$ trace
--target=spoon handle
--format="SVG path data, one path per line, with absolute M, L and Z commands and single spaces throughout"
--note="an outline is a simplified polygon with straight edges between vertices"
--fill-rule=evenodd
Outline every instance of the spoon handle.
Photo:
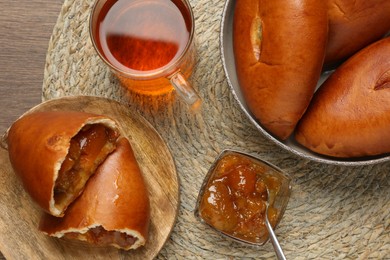
M 277 238 L 269 221 L 267 217 L 265 220 L 266 220 L 265 222 L 269 235 L 270 239 L 275 251 L 276 255 L 279 260 L 286 260 L 286 258 L 280 245 Z

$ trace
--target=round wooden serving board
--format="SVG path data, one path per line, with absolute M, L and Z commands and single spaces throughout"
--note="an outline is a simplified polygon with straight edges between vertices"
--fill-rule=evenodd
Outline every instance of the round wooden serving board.
M 148 242 L 145 246 L 137 250 L 125 251 L 109 247 L 98 247 L 79 242 L 49 237 L 39 232 L 37 228 L 41 212 L 39 208 L 31 201 L 13 172 L 6 149 L 0 148 L 0 250 L 7 259 L 122 259 L 126 258 L 137 259 L 150 259 L 155 257 L 161 249 L 168 238 L 176 221 L 179 199 L 179 183 L 174 162 L 170 152 L 163 140 L 151 125 L 141 116 L 129 110 L 129 108 L 115 101 L 103 98 L 80 96 L 50 100 L 31 109 L 26 113 L 51 110 L 71 110 L 82 111 L 109 116 L 119 123 L 130 142 L 147 183 L 151 205 L 151 219 Z

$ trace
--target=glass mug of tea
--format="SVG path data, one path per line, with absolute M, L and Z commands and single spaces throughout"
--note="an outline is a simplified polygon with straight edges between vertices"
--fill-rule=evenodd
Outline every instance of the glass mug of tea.
M 187 79 L 191 76 L 195 61 L 194 30 L 194 19 L 192 10 L 187 0 L 97 0 L 93 7 L 90 19 L 90 34 L 93 45 L 99 56 L 111 69 L 123 85 L 134 92 L 149 95 L 159 95 L 169 92 L 174 88 L 187 104 L 191 105 L 199 102 L 199 98 Z

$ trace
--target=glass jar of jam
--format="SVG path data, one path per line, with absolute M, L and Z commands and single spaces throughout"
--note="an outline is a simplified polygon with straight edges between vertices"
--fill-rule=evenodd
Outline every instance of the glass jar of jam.
M 291 188 L 290 183 L 290 178 L 278 168 L 266 162 L 247 154 L 230 150 L 225 150 L 219 156 L 210 169 L 204 181 L 198 196 L 195 212 L 195 216 L 200 220 L 219 232 L 238 241 L 258 245 L 264 244 L 268 239 L 268 232 L 265 225 L 266 203 L 269 202 L 268 217 L 273 228 L 275 228 L 282 217 L 288 202 Z

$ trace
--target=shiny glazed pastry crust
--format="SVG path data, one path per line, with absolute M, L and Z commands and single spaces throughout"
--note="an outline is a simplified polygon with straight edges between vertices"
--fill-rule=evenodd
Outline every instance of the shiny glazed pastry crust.
M 141 172 L 129 142 L 126 138 L 121 138 L 118 142 L 117 148 L 105 161 L 98 169 L 95 175 L 89 180 L 84 191 L 80 197 L 70 205 L 63 218 L 58 218 L 45 214 L 41 219 L 39 229 L 50 236 L 59 237 L 66 237 L 85 241 L 102 246 L 110 245 L 126 250 L 135 249 L 145 244 L 147 240 L 150 217 L 150 209 L 148 191 Z
M 15 172 L 21 180 L 26 191 L 37 204 L 45 211 L 55 216 L 62 216 L 68 205 L 79 195 L 90 175 L 94 173 L 96 168 L 115 147 L 115 140 L 120 134 L 115 121 L 103 116 L 80 112 L 68 111 L 63 112 L 57 111 L 50 112 L 37 112 L 25 115 L 16 121 L 9 130 L 7 139 L 10 161 Z M 83 137 L 84 148 L 81 149 L 80 162 L 73 171 L 74 163 L 70 163 L 67 159 L 73 139 L 87 128 L 98 126 L 103 129 L 99 146 L 95 147 L 94 132 Z M 57 180 L 63 167 L 68 167 L 66 175 L 73 173 L 76 180 L 66 186 L 73 189 L 63 192 L 64 196 L 56 196 L 55 188 L 63 186 Z M 66 181 L 70 181 L 70 178 L 62 178 Z M 85 172 L 80 175 L 80 171 Z
M 384 36 L 390 29 L 390 1 L 384 0 L 363 1 L 339 0 L 316 1 L 312 0 L 286 1 L 277 0 L 273 1 L 263 0 L 238 0 L 235 5 L 233 27 L 233 46 L 237 76 L 242 94 L 251 113 L 263 128 L 280 140 L 285 140 L 291 135 L 310 102 L 321 74 L 322 68 L 332 68 L 340 62 L 349 57 L 362 48 Z
M 354 1 L 348 0 L 328 0 L 329 33 L 325 59 L 325 64 L 330 65 L 337 63 L 349 57 L 366 46 L 382 38 L 390 29 L 390 1 L 386 0 L 358 0 Z
M 367 47 L 350 58 L 336 70 L 316 93 L 310 106 L 298 125 L 295 137 L 298 142 L 312 151 L 322 154 L 337 157 L 356 157 L 377 155 L 390 152 L 390 106 L 390 38 L 386 38 Z
M 246 102 L 251 112 L 264 128 L 277 137 L 283 140 L 289 137 L 310 102 L 320 75 L 324 59 L 328 27 L 327 13 L 324 2 L 315 0 L 288 1 L 276 0 L 272 1 L 264 0 L 241 0 L 236 3 L 234 15 L 233 30 L 233 43 L 236 68 L 240 86 Z

